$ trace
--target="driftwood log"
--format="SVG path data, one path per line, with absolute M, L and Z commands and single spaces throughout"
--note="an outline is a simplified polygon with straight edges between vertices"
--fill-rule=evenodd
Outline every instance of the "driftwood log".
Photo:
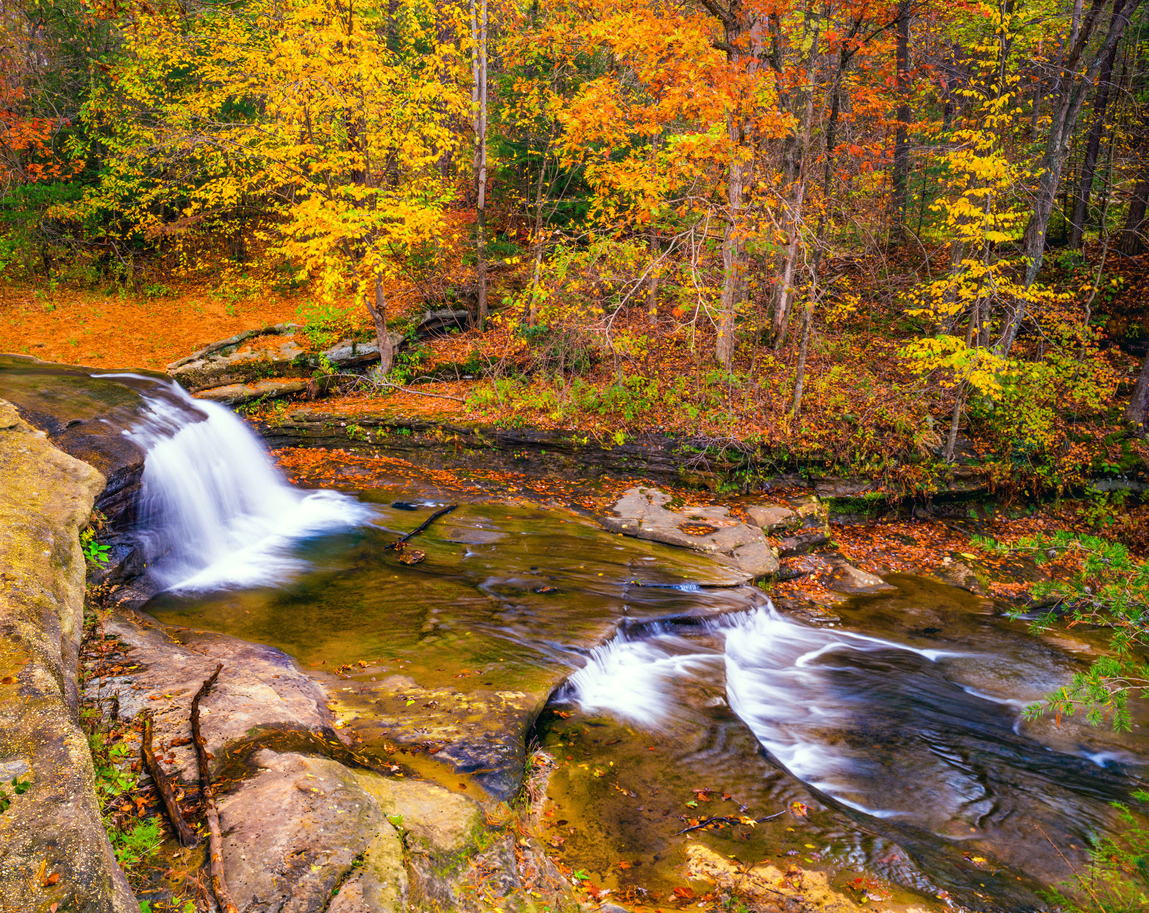
M 153 724 L 152 713 L 144 713 L 144 724 L 141 749 L 142 759 L 155 785 L 173 829 L 182 846 L 193 847 L 199 843 L 199 839 L 192 827 L 185 820 L 179 807 L 171 781 L 160 765 L 153 748 Z
M 200 702 L 210 692 L 222 669 L 221 662 L 209 679 L 205 681 L 193 699 L 191 709 L 191 720 L 193 739 L 199 767 L 202 794 L 205 810 L 205 819 L 208 827 L 210 874 L 213 891 L 222 913 L 239 913 L 226 884 L 222 854 L 222 838 L 211 778 L 209 758 L 200 724 Z

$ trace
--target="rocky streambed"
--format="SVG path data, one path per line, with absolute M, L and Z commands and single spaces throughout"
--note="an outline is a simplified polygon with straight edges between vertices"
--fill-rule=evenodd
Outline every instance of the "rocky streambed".
M 1037 891 L 1087 859 L 1089 842 L 1114 824 L 1106 800 L 1124 798 L 1146 752 L 1139 739 L 1018 722 L 1017 706 L 1063 680 L 1096 646 L 1086 637 L 1043 645 L 1001 618 L 1001 606 L 977 595 L 991 571 L 955 554 L 938 562 L 939 574 L 965 590 L 908 577 L 882 578 L 862 570 L 836 549 L 823 500 L 796 488 L 727 506 L 640 484 L 623 487 L 598 519 L 523 497 L 469 495 L 426 467 L 447 461 L 447 446 L 427 449 L 423 467 L 399 461 L 313 464 L 313 477 L 353 491 L 371 521 L 302 539 L 274 558 L 284 570 L 273 583 L 157 596 L 129 542 L 110 542 L 116 562 L 92 581 L 102 599 L 101 647 L 86 686 L 90 698 L 124 722 L 152 712 L 160 756 L 194 807 L 197 790 L 187 719 L 192 696 L 218 664 L 225 670 L 204 705 L 204 730 L 221 796 L 225 868 L 240 910 L 514 909 L 715 904 L 735 894 L 763 909 L 904 909 L 954 903 L 985 910 L 1042 909 Z M 105 380 L 76 398 L 52 391 L 34 365 L 37 381 L 0 388 L 49 431 L 39 434 L 14 414 L 0 444 L 22 454 L 3 490 L 13 529 L 50 529 L 62 545 L 26 571 L 26 579 L 56 580 L 59 594 L 38 635 L 53 656 L 62 739 L 73 741 L 81 563 L 75 537 L 102 482 L 78 463 L 79 495 L 65 513 L 20 498 L 34 465 L 57 463 L 49 440 L 105 455 L 102 510 L 120 530 L 134 523 L 141 450 L 120 432 L 140 417 L 121 380 Z M 97 826 L 72 844 L 38 822 L 62 793 L 42 790 L 51 779 L 37 743 L 10 740 L 0 761 L 33 784 L 0 817 L 16 848 L 0 870 L 0 897 L 22 897 L 20 909 L 134 909 Z M 818 583 L 819 599 L 801 605 L 802 624 L 777 613 L 751 581 L 778 576 L 780 560 Z M 421 558 L 407 565 L 387 546 L 449 501 L 460 505 L 415 541 Z M 22 713 L 35 693 L 14 627 L 11 705 Z M 81 757 L 78 761 L 77 815 L 98 818 Z M 139 894 L 161 905 L 174 889 L 158 877 Z M 1056 854 L 1033 838 L 1035 824 L 1062 841 Z M 172 845 L 173 869 L 195 859 Z M 4 546 L 14 554 L 28 546 L 23 532 Z M 550 465 L 552 473 L 581 456 L 573 450 Z M 1035 807 L 1027 797 L 1035 789 L 1050 797 Z

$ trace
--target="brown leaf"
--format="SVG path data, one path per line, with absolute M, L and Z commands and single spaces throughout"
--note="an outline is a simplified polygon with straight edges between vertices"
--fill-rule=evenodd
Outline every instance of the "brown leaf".
M 46 887 L 54 885 L 60 880 L 60 872 L 53 872 L 45 877 L 42 883 L 42 886 Z

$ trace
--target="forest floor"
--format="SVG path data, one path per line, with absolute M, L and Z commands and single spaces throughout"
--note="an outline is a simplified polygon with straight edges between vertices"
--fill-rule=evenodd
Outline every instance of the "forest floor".
M 607 444 L 651 432 L 723 442 L 752 442 L 765 447 L 782 463 L 791 458 L 907 491 L 935 472 L 947 393 L 936 380 L 913 375 L 899 351 L 914 331 L 894 283 L 882 277 L 902 271 L 848 263 L 839 270 L 866 296 L 866 305 L 831 315 L 812 343 L 804 408 L 797 417 L 789 413 L 795 357 L 792 345 L 777 354 L 747 339 L 732 375 L 716 370 L 707 356 L 712 341 L 669 314 L 652 324 L 643 308 L 618 311 L 612 331 L 643 344 L 626 355 L 595 348 L 593 338 L 552 337 L 543 343 L 511 332 L 498 312 L 486 332 L 469 330 L 411 342 L 400 355 L 394 377 L 408 389 L 351 391 L 325 402 L 323 409 L 352 415 L 381 410 L 440 421 L 457 419 L 576 431 Z M 1141 553 L 1149 552 L 1149 509 L 1111 494 L 1064 502 L 1050 497 L 1101 465 L 1144 476 L 1149 465 L 1149 447 L 1124 429 L 1120 416 L 1141 358 L 1105 338 L 1138 335 L 1149 317 L 1140 303 L 1149 287 L 1149 256 L 1114 262 L 1094 309 L 1104 324 L 1102 344 L 1089 351 L 1095 386 L 1105 397 L 1090 408 L 1052 408 L 1048 402 L 1017 404 L 1030 440 L 1020 457 L 1016 431 L 990 414 L 970 417 L 965 457 L 989 468 L 1002 524 L 1018 516 L 1019 528 L 1104 529 Z M 239 332 L 284 322 L 305 323 L 315 344 L 331 344 L 347 333 L 369 335 L 365 313 L 316 308 L 303 293 L 235 294 L 209 284 L 185 283 L 148 296 L 39 283 L 0 282 L 0 351 L 105 369 L 160 370 L 198 349 Z M 550 496 L 599 510 L 616 485 L 578 494 L 568 485 Z M 411 326 L 411 315 L 399 313 L 394 323 Z M 505 487 L 526 491 L 531 484 L 523 480 Z M 283 454 L 289 473 L 292 461 L 307 459 Z

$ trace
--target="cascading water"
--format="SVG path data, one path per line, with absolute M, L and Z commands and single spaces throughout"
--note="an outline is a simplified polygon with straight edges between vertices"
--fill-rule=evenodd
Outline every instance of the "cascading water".
M 143 384 L 142 393 L 148 410 L 143 423 L 127 434 L 146 451 L 140 501 L 137 538 L 144 551 L 151 577 L 166 589 L 192 591 L 282 583 L 300 571 L 305 563 L 292 553 L 296 542 L 319 533 L 370 521 L 371 510 L 347 495 L 326 491 L 305 492 L 294 489 L 274 467 L 254 434 L 225 407 L 211 402 L 194 400 L 175 384 L 132 375 L 102 375 Z
M 648 624 L 639 637 L 627 629 L 589 656 L 587 665 L 569 678 L 564 698 L 592 716 L 606 714 L 653 731 L 669 731 L 692 711 L 675 703 L 705 690 L 712 701 L 720 694 L 775 765 L 807 786 L 813 796 L 869 831 L 904 846 L 935 879 L 935 887 L 976 894 L 989 876 L 962 861 L 981 853 L 1020 872 L 1048 873 L 1034 862 L 1044 856 L 1052 833 L 1078 853 L 1106 830 L 1114 801 L 1127 802 L 1142 764 L 1130 753 L 1097 751 L 1084 745 L 1053 745 L 1021 724 L 1023 703 L 1010 690 L 1010 680 L 993 677 L 996 657 L 976 644 L 972 650 L 923 648 L 835 627 L 816 627 L 785 617 L 767 602 L 753 610 L 724 616 L 697 627 L 694 636 Z M 1027 900 L 999 897 L 998 909 L 1030 909 Z M 1030 660 L 1014 654 L 1006 661 L 1019 676 Z M 1006 878 L 992 890 L 1011 893 L 1015 884 Z

